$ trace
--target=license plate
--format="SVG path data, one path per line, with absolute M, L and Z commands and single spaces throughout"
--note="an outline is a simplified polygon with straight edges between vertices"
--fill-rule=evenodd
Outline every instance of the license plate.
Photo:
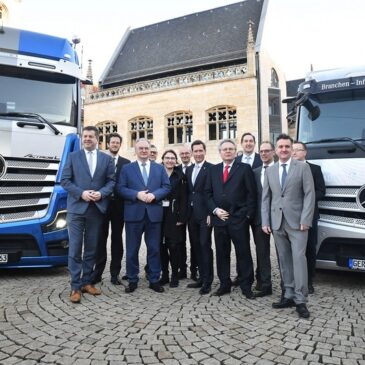
M 349 259 L 349 268 L 353 270 L 365 270 L 365 260 L 359 259 Z
M 3 263 L 7 263 L 8 261 L 8 254 L 0 254 L 0 264 Z

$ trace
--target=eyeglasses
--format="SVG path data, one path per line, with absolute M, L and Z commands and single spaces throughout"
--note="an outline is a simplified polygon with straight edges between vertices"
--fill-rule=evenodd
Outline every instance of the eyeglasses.
M 176 158 L 174 157 L 164 157 L 164 160 L 176 160 Z
M 154 155 L 158 153 L 155 151 L 150 151 L 150 154 L 154 154 Z
M 258 151 L 261 153 L 259 154 L 268 153 L 269 153 L 273 151 L 272 149 L 268 150 L 262 150 Z
M 293 152 L 297 152 L 306 151 L 304 149 L 293 149 Z

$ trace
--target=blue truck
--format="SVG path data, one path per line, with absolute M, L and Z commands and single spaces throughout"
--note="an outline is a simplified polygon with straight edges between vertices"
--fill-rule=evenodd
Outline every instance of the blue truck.
M 65 161 L 69 153 L 80 148 L 79 134 L 81 126 L 81 71 L 75 47 L 66 39 L 28 31 L 4 27 L 0 35 L 0 268 L 50 267 L 67 264 L 68 244 L 68 236 L 66 224 L 66 193 L 60 185 L 60 179 Z

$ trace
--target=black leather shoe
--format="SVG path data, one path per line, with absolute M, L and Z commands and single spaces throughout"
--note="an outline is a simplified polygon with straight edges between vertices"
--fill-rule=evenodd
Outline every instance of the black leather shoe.
M 151 283 L 149 284 L 149 288 L 158 293 L 160 293 L 164 292 L 164 288 L 157 282 L 155 283 Z
M 132 293 L 136 290 L 138 286 L 137 283 L 129 283 L 129 285 L 125 288 L 125 292 L 128 293 Z
M 229 294 L 231 292 L 231 288 L 219 287 L 218 290 L 213 293 L 213 296 L 222 296 L 226 294 Z
M 270 288 L 271 289 L 267 289 L 255 292 L 254 295 L 256 298 L 261 297 L 272 295 L 272 289 Z
M 309 318 L 310 314 L 305 304 L 303 303 L 296 305 L 296 310 L 300 318 Z
M 309 284 L 308 287 L 308 293 L 310 294 L 314 294 L 314 290 L 315 292 L 313 285 Z
M 162 286 L 169 283 L 170 281 L 168 277 L 162 276 L 160 280 L 159 279 L 159 284 Z
M 121 279 L 124 280 L 128 280 L 128 276 L 127 275 L 123 275 Z
M 232 286 L 236 287 L 240 286 L 240 281 L 242 280 L 238 277 L 236 277 L 232 282 Z
M 242 294 L 248 299 L 255 299 L 255 296 L 251 289 L 244 289 L 246 290 L 242 290 Z
M 200 281 L 196 281 L 198 282 L 194 282 L 187 285 L 187 288 L 201 288 L 202 286 L 202 282 Z
M 119 279 L 118 277 L 111 277 L 111 280 L 110 280 L 112 284 L 117 285 L 122 285 L 122 283 Z
M 201 295 L 205 295 L 210 293 L 211 291 L 211 286 L 209 285 L 204 285 L 200 288 L 199 292 Z
M 293 307 L 295 306 L 295 302 L 291 299 L 283 298 L 280 302 L 276 302 L 272 304 L 272 306 L 274 309 L 278 309 L 285 308 Z

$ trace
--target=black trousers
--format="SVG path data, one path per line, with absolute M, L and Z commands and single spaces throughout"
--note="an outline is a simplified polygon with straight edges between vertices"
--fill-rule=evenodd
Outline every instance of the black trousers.
M 186 275 L 187 271 L 187 246 L 186 242 L 187 230 L 187 226 L 188 225 L 184 224 L 183 233 L 183 240 L 180 245 L 179 248 L 179 272 L 182 274 Z M 190 245 L 190 272 L 192 275 L 196 275 L 198 270 L 197 259 L 196 261 L 195 253 L 193 249 L 191 243 Z
M 200 279 L 204 285 L 211 285 L 213 281 L 214 272 L 213 265 L 213 255 L 211 235 L 212 233 L 212 227 L 207 225 L 206 220 L 197 220 L 192 216 L 188 223 L 189 235 L 191 246 L 197 262 Z
M 245 220 L 241 222 L 236 222 L 222 226 L 215 226 L 214 229 L 216 252 L 217 272 L 221 287 L 226 288 L 231 288 L 230 268 L 231 248 L 231 242 L 233 243 L 236 253 L 237 265 L 240 275 L 239 279 L 241 290 L 250 290 L 254 279 L 253 267 L 253 263 L 250 249 L 249 226 Z
M 162 278 L 169 278 L 169 262 L 171 266 L 172 278 L 178 281 L 179 265 L 179 254 L 181 246 L 181 243 L 177 242 L 167 241 L 166 240 L 161 242 L 160 248 L 161 262 Z
M 93 277 L 94 280 L 101 279 L 107 262 L 107 241 L 109 234 L 109 225 L 111 228 L 111 252 L 110 273 L 111 277 L 116 277 L 120 274 L 123 255 L 124 251 L 123 246 L 122 234 L 124 225 L 122 206 L 120 200 L 111 200 L 103 222 L 103 226 L 100 239 L 98 241 L 96 256 L 96 263 L 94 268 Z
M 313 284 L 313 279 L 315 275 L 316 260 L 317 252 L 317 244 L 318 238 L 317 240 L 318 228 L 318 220 L 314 219 L 312 223 L 312 227 L 309 229 L 308 234 L 308 239 L 306 251 L 307 264 L 308 274 L 308 284 L 311 285 Z

